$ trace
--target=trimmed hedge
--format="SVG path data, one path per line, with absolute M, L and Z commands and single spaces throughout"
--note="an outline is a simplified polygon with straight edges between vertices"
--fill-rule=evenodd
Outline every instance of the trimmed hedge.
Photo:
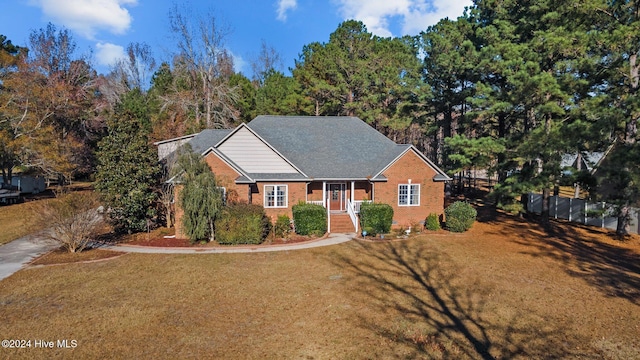
M 439 220 L 438 215 L 434 213 L 430 213 L 427 217 L 425 221 L 425 227 L 427 230 L 436 231 L 441 229 Z
M 375 203 L 362 203 L 360 210 L 360 216 L 361 226 L 363 230 L 367 231 L 367 233 L 371 235 L 389 233 L 392 225 L 393 217 L 393 209 L 389 204 Z
M 269 218 L 266 215 L 262 206 L 243 203 L 238 203 L 229 205 L 224 208 L 220 217 L 216 221 L 215 238 L 219 244 L 258 244 L 262 243 L 269 233 L 271 225 Z
M 453 232 L 464 232 L 471 228 L 476 219 L 477 212 L 469 203 L 458 201 L 448 206 L 445 210 L 446 222 L 445 222 L 447 229 Z
M 326 233 L 327 229 L 327 210 L 321 205 L 302 203 L 293 206 L 292 209 L 296 233 L 302 235 L 322 235 Z

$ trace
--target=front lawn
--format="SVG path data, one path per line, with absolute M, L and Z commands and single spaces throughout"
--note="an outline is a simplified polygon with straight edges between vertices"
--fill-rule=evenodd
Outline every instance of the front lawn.
M 3 339 L 31 339 L 31 349 L 0 349 L 0 358 L 210 358 L 241 359 L 480 358 L 537 358 L 640 359 L 640 242 L 637 237 L 624 243 L 611 240 L 601 231 L 556 223 L 550 231 L 511 216 L 482 216 L 469 232 L 460 234 L 436 233 L 395 242 L 351 242 L 337 246 L 298 251 L 266 253 L 170 255 L 131 254 L 104 261 L 34 268 L 21 271 L 0 282 L 0 333 Z M 53 341 L 61 339 L 77 340 L 77 348 L 33 349 L 34 339 Z
M 0 245 L 7 243 L 24 236 L 28 235 L 41 229 L 35 227 L 30 224 L 30 220 L 36 215 L 30 202 L 8 205 L 0 205 Z M 47 200 L 38 200 L 42 202 Z

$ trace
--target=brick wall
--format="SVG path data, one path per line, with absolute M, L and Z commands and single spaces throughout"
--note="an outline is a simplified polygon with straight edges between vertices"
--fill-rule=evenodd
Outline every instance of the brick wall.
M 214 153 L 210 152 L 205 158 L 205 160 L 215 175 L 216 179 L 218 185 L 226 188 L 228 201 L 234 202 L 241 201 L 248 202 L 249 195 L 248 194 L 248 185 L 244 184 L 236 184 L 235 179 L 241 175 L 231 167 Z
M 215 175 L 217 184 L 222 187 L 226 188 L 228 201 L 248 201 L 248 185 L 244 184 L 235 184 L 235 180 L 239 175 L 236 171 L 222 160 L 214 153 L 209 153 L 205 158 L 205 160 Z M 176 237 L 179 238 L 187 238 L 186 237 L 182 229 L 182 218 L 184 213 L 179 205 L 178 197 L 181 186 L 177 185 L 174 192 L 175 210 L 175 223 Z
M 394 211 L 394 227 L 407 227 L 414 223 L 423 221 L 430 213 L 443 214 L 444 210 L 444 182 L 436 182 L 431 179 L 437 174 L 434 169 L 430 166 L 413 151 L 408 151 L 382 174 L 389 180 L 386 182 L 379 182 L 374 184 L 374 195 L 375 201 L 388 204 L 392 206 Z M 398 206 L 398 184 L 409 184 L 409 179 L 411 179 L 411 184 L 420 184 L 420 206 Z
M 287 185 L 287 190 L 288 202 L 286 208 L 265 208 L 265 213 L 274 221 L 276 220 L 278 215 L 285 214 L 291 218 L 292 218 L 292 207 L 300 201 L 306 201 L 306 194 L 307 188 L 305 182 L 293 182 L 289 183 L 279 182 L 257 182 L 257 193 L 252 193 L 252 203 L 264 206 L 264 185 Z

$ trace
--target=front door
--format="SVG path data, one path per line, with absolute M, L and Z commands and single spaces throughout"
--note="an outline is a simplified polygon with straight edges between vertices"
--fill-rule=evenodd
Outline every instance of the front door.
M 346 190 L 346 185 L 343 183 L 338 183 L 336 184 L 329 184 L 328 198 L 329 210 L 334 211 L 342 211 L 346 210 L 345 197 Z

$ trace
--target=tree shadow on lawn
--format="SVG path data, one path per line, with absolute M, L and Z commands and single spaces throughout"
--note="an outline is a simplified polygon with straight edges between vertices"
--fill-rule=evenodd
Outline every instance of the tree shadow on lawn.
M 640 254 L 636 251 L 616 244 L 612 237 L 612 233 L 601 229 L 564 221 L 551 220 L 548 226 L 524 219 L 499 213 L 492 216 L 488 215 L 484 216 L 484 222 L 499 225 L 501 234 L 515 243 L 525 246 L 528 249 L 520 252 L 535 257 L 546 257 L 559 261 L 567 274 L 583 279 L 606 295 L 625 299 L 636 305 L 640 304 Z
M 336 256 L 332 261 L 338 266 L 355 275 L 351 277 L 354 300 L 373 310 L 369 314 L 361 312 L 358 316 L 359 326 L 397 344 L 404 344 L 409 350 L 409 354 L 393 354 L 397 357 L 460 358 L 478 358 L 487 359 L 520 357 L 535 358 L 560 358 L 577 355 L 587 358 L 594 356 L 585 351 L 576 352 L 575 347 L 570 345 L 572 335 L 538 315 L 490 302 L 492 288 L 480 280 L 459 277 L 460 268 L 445 254 L 425 243 L 391 242 L 383 244 L 354 243 L 356 256 Z

